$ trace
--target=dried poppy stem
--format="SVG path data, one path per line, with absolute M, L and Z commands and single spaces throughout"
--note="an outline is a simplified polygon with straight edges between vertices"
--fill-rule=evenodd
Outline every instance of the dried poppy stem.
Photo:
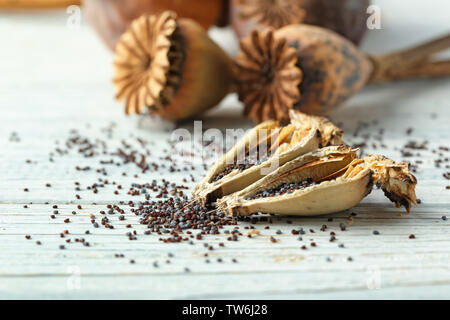
M 403 80 L 423 78 L 431 78 L 449 76 L 450 74 L 450 61 L 437 61 L 435 62 L 431 62 L 404 70 L 400 73 L 395 73 L 391 75 L 391 80 Z M 374 82 L 372 79 L 372 83 Z
M 245 105 L 244 114 L 258 123 L 269 119 L 288 120 L 288 110 L 295 109 L 308 113 L 324 115 L 329 113 L 368 84 L 420 77 L 420 78 L 446 76 L 450 75 L 449 62 L 433 62 L 432 55 L 450 47 L 450 34 L 410 49 L 387 55 L 372 57 L 363 53 L 349 41 L 330 30 L 308 25 L 290 25 L 274 31 L 270 29 L 253 32 L 250 37 L 242 39 L 240 43 L 241 49 L 235 60 L 235 76 L 239 98 Z
M 434 62 L 431 61 L 433 55 L 449 48 L 450 46 L 450 34 L 406 50 L 404 50 L 386 55 L 373 57 L 374 65 L 374 71 L 370 80 L 371 83 L 378 83 L 387 82 L 393 80 L 405 79 L 417 77 L 429 77 L 446 76 L 450 75 L 450 61 Z

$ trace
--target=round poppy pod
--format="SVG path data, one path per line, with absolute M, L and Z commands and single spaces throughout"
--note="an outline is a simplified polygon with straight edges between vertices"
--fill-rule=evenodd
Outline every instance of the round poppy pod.
M 349 40 L 328 29 L 310 25 L 289 25 L 277 30 L 270 28 L 260 31 L 254 30 L 250 36 L 241 39 L 239 52 L 235 59 L 235 81 L 238 94 L 245 107 L 243 113 L 257 123 L 271 119 L 286 121 L 289 117 L 289 110 L 298 110 L 309 114 L 326 115 L 330 113 L 368 84 L 419 78 L 432 78 L 450 76 L 450 60 L 441 60 L 437 55 L 450 47 L 450 33 L 407 49 L 387 54 L 372 56 L 361 51 Z
M 324 115 L 328 114 L 335 108 L 352 96 L 366 85 L 373 71 L 373 64 L 370 58 L 358 50 L 353 43 L 332 31 L 311 25 L 289 25 L 277 30 L 267 29 L 261 32 L 254 31 L 252 35 L 241 40 L 241 49 L 235 60 L 237 89 L 240 100 L 245 104 L 244 114 L 252 119 L 257 123 L 271 119 L 276 119 L 282 121 L 288 120 L 290 108 L 311 114 Z
M 84 0 L 83 4 L 88 20 L 92 24 L 109 48 L 113 50 L 120 36 L 124 32 L 131 21 L 144 14 L 155 14 L 160 13 L 165 10 L 170 10 L 176 12 L 179 17 L 193 19 L 206 29 L 213 25 L 226 25 L 228 16 L 228 0 L 123 0 Z
M 267 27 L 280 28 L 290 24 L 308 24 L 320 26 L 334 31 L 349 39 L 355 43 L 359 43 L 363 36 L 367 28 L 366 23 L 368 16 L 366 12 L 371 0 L 263 0 L 231 0 L 230 20 L 232 25 L 239 37 L 244 37 L 249 35 L 254 30 L 261 30 Z
M 183 18 L 177 19 L 175 12 L 165 11 L 157 15 L 145 15 L 133 21 L 117 43 L 114 64 L 114 83 L 116 91 L 116 96 L 119 101 L 125 101 L 125 109 L 127 114 L 140 113 L 147 110 L 169 120 L 180 120 L 192 117 L 218 104 L 231 89 L 232 83 L 232 62 L 223 50 L 209 38 L 207 32 L 194 20 Z

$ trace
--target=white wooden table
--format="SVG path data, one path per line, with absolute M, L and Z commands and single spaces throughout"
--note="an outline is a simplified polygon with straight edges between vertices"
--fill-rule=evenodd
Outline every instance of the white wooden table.
M 225 242 L 226 247 L 218 248 L 217 243 L 224 241 L 224 235 L 204 239 L 217 249 L 210 252 L 201 244 L 162 244 L 155 235 L 143 236 L 144 227 L 130 214 L 124 222 L 115 221 L 116 230 L 93 229 L 88 215 L 104 209 L 105 204 L 129 199 L 124 194 L 115 196 L 110 191 L 97 194 L 81 190 L 81 201 L 74 198 L 74 181 L 85 184 L 96 182 L 98 174 L 75 171 L 75 165 L 98 165 L 98 160 L 87 160 L 74 153 L 49 162 L 49 153 L 55 149 L 55 139 L 64 142 L 72 128 L 92 137 L 105 137 L 101 130 L 113 122 L 117 125 L 111 144 L 134 135 L 156 143 L 154 158 L 170 133 L 170 124 L 163 125 L 147 120 L 138 127 L 138 117 L 124 117 L 121 105 L 114 101 L 111 80 L 111 56 L 85 22 L 79 30 L 67 29 L 65 12 L 33 14 L 0 12 L 0 35 L 2 46 L 0 56 L 0 298 L 80 298 L 171 299 L 175 298 L 222 299 L 398 298 L 450 298 L 450 190 L 444 188 L 450 183 L 442 174 L 450 171 L 445 165 L 435 169 L 433 149 L 450 145 L 450 80 L 415 81 L 368 88 L 332 116 L 333 120 L 342 123 L 351 142 L 362 142 L 351 137 L 360 121 L 379 121 L 365 130 L 373 137 L 380 128 L 384 128 L 385 155 L 402 160 L 399 149 L 410 140 L 429 141 L 427 150 L 414 151 L 409 161 L 423 160 L 417 175 L 418 180 L 417 193 L 422 202 L 410 215 L 402 214 L 377 190 L 351 211 L 333 215 L 333 222 L 326 221 L 330 217 L 275 219 L 269 231 L 261 224 L 255 225 L 262 235 L 251 239 L 243 238 L 237 242 Z M 404 47 L 449 31 L 448 1 L 441 0 L 432 8 L 422 1 L 377 1 L 383 11 L 383 30 L 370 31 L 363 46 L 368 52 L 383 52 Z M 239 118 L 239 105 L 234 96 L 230 96 L 218 108 L 202 118 L 208 127 L 248 127 L 249 123 Z M 123 168 L 111 170 L 108 179 L 127 185 L 136 181 L 146 182 L 163 177 L 175 182 L 181 181 L 184 173 L 150 172 L 133 180 L 134 167 L 127 167 L 128 177 L 122 177 Z M 84 237 L 91 247 L 68 245 L 66 250 L 59 250 L 66 238 Z M 128 241 L 124 235 L 130 222 L 138 233 L 138 241 Z M 232 49 L 236 44 L 229 44 L 230 33 L 223 34 L 214 30 L 213 35 Z M 306 232 L 301 242 L 289 233 L 293 227 L 303 227 Z M 278 229 L 283 232 L 278 243 L 270 243 L 269 238 Z M 59 207 L 60 215 L 54 220 L 50 218 L 55 202 Z M 329 242 L 329 231 L 336 231 L 338 242 Z M 59 235 L 66 228 L 71 234 L 62 240 Z M 115 253 L 125 253 L 124 259 L 113 258 Z M 209 252 L 210 264 L 205 263 L 204 252 Z M 348 218 L 351 212 L 356 213 L 351 226 Z M 347 225 L 347 231 L 341 233 L 339 223 Z M 316 249 L 309 246 L 310 238 L 317 243 Z M 329 227 L 325 233 L 319 230 L 324 223 Z M 71 224 L 63 224 L 64 217 L 70 217 Z M 165 265 L 169 252 L 175 256 Z M 409 127 L 415 128 L 409 136 L 405 133 Z M 154 260 L 159 262 L 159 268 L 152 267 Z M 309 250 L 299 250 L 304 243 Z M 241 230 L 249 224 L 239 223 Z M 204 173 L 196 172 L 198 179 Z M 417 239 L 408 239 L 413 233 Z M 72 210 L 80 211 L 75 217 Z

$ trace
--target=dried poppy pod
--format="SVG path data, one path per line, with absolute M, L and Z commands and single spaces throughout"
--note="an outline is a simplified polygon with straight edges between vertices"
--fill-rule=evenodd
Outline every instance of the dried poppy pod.
M 391 201 L 395 203 L 397 207 L 404 206 L 409 213 L 412 203 L 417 205 L 417 201 L 414 188 L 417 183 L 416 178 L 410 173 L 409 169 L 410 165 L 406 162 L 396 162 L 380 155 L 369 155 L 363 159 L 365 164 L 373 173 L 372 175 L 375 182 L 384 192 L 384 193 Z
M 222 26 L 227 25 L 228 15 L 228 0 L 124 0 L 84 0 L 83 5 L 87 18 L 110 49 L 114 49 L 120 37 L 133 20 L 145 14 L 158 14 L 165 10 L 170 10 L 176 12 L 180 17 L 193 19 L 206 29 L 215 24 Z
M 301 155 L 317 149 L 322 146 L 342 144 L 343 131 L 334 125 L 325 118 L 306 115 L 292 110 L 291 115 L 292 120 L 290 125 L 282 126 L 276 121 L 267 121 L 255 127 L 239 140 L 236 145 L 211 167 L 204 179 L 197 185 L 193 193 L 195 199 L 204 205 L 209 204 L 226 195 L 239 191 L 258 180 L 267 174 L 275 170 L 281 165 Z
M 349 41 L 334 32 L 318 27 L 306 25 L 290 25 L 275 31 L 270 29 L 260 32 L 254 31 L 251 36 L 241 40 L 241 49 L 235 60 L 235 74 L 239 98 L 245 104 L 244 114 L 258 123 L 269 119 L 288 120 L 288 110 L 294 109 L 313 114 L 326 115 L 362 89 L 367 84 L 419 77 L 433 77 L 450 75 L 450 61 L 434 62 L 430 58 L 433 54 L 450 47 L 450 35 L 410 49 L 383 56 L 372 57 L 361 52 Z
M 270 174 L 241 191 L 218 200 L 218 205 L 221 210 L 230 215 L 249 215 L 259 212 L 306 216 L 310 216 L 333 213 L 349 209 L 356 205 L 371 192 L 374 183 L 380 185 L 390 200 L 398 206 L 403 205 L 409 213 L 411 203 L 417 204 L 415 194 L 416 179 L 409 171 L 405 163 L 398 163 L 380 156 L 370 156 L 364 159 L 358 159 L 355 150 L 345 146 L 334 146 L 320 149 L 294 159 Z
M 316 126 L 320 131 L 320 139 L 319 148 L 327 146 L 337 146 L 343 144 L 343 139 L 344 131 L 332 123 L 329 119 L 325 117 L 309 115 L 295 110 L 289 110 L 290 123 L 299 128 L 305 127 L 311 127 Z
M 204 29 L 194 21 L 189 19 L 177 19 L 176 14 L 170 11 L 166 11 L 158 15 L 143 16 L 133 21 L 126 32 L 122 35 L 117 45 L 114 66 L 114 81 L 117 100 L 125 100 L 126 113 L 141 113 L 144 109 L 148 108 L 150 112 L 169 120 L 179 120 L 189 118 L 202 112 L 218 104 L 229 91 L 232 84 L 232 63 L 226 53 L 211 40 Z
M 9 9 L 41 9 L 58 8 L 62 8 L 67 7 L 71 5 L 80 5 L 81 0 L 13 0 L 15 1 L 7 0 L 0 0 L 0 9 L 4 8 Z
M 334 31 L 349 39 L 355 43 L 359 43 L 367 29 L 366 21 L 368 16 L 366 12 L 370 2 L 369 0 L 263 0 L 231 0 L 231 12 L 230 17 L 231 23 L 239 37 L 246 37 L 254 30 L 262 30 L 269 26 L 278 29 L 290 24 L 307 24 L 320 26 Z

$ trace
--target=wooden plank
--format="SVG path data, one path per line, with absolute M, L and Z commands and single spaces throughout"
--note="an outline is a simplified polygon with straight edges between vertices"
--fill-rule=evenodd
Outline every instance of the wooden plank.
M 448 283 L 423 279 L 406 280 L 410 275 L 404 272 L 386 272 L 386 276 L 393 277 L 396 281 L 383 278 L 383 286 L 379 289 L 367 289 L 367 273 L 353 274 L 344 271 L 339 273 L 328 272 L 317 275 L 313 273 L 304 274 L 296 271 L 294 278 L 291 274 L 269 273 L 254 273 L 243 275 L 214 274 L 199 276 L 162 276 L 125 275 L 120 277 L 97 276 L 99 277 L 81 277 L 79 290 L 71 274 L 57 277 L 37 277 L 7 278 L 0 283 L 0 297 L 8 299 L 27 298 L 36 298 L 36 294 L 29 288 L 39 288 L 40 293 L 39 297 L 43 299 L 95 299 L 100 296 L 110 299 L 221 299 L 231 300 L 245 297 L 249 299 L 259 298 L 264 299 L 379 299 L 392 298 L 396 299 L 447 298 L 450 286 Z M 402 286 L 402 278 L 407 284 Z

